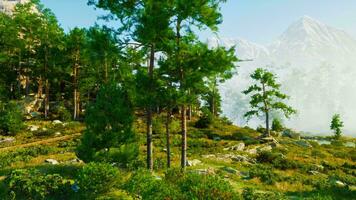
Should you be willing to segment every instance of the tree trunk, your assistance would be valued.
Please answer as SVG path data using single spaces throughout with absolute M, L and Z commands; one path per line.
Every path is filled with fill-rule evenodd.
M 38 87 L 37 94 L 38 98 L 42 98 L 43 92 L 43 80 L 41 75 L 38 81 Z
M 264 101 L 265 116 L 266 118 L 266 128 L 265 137 L 270 137 L 269 124 L 269 110 L 268 105 L 266 101 L 266 91 L 265 84 L 262 84 L 262 89 Z
M 270 130 L 269 125 L 269 113 L 267 110 L 266 115 L 266 131 L 265 135 L 266 137 L 270 137 L 270 132 L 269 128 Z
M 49 83 L 48 79 L 46 79 L 45 86 L 45 118 L 47 118 L 49 113 Z
M 188 120 L 190 121 L 192 118 L 192 105 L 189 105 L 188 112 Z
M 184 104 L 182 107 L 181 105 L 181 122 L 182 138 L 181 160 L 181 166 L 184 170 L 185 169 L 187 162 L 187 158 L 186 154 L 187 148 L 187 121 L 186 108 Z
M 151 171 L 153 171 L 153 153 L 152 134 L 152 107 L 151 102 L 149 102 L 149 106 L 147 108 L 147 168 Z M 154 60 L 155 56 L 155 46 L 156 45 L 152 44 L 150 52 L 150 58 L 148 70 L 149 79 L 151 80 L 150 83 L 152 83 L 153 79 Z M 149 90 L 150 91 L 152 91 L 152 85 L 150 85 Z
M 170 109 L 167 110 L 166 123 L 166 141 L 167 157 L 167 168 L 170 168 L 171 164 L 170 153 L 170 123 L 171 113 Z
M 78 97 L 77 80 L 77 71 L 78 73 L 77 66 L 78 68 L 77 63 L 75 63 L 73 69 L 73 85 L 74 89 L 73 94 L 73 99 L 74 109 L 73 116 L 74 120 L 76 120 L 79 114 L 78 111 Z

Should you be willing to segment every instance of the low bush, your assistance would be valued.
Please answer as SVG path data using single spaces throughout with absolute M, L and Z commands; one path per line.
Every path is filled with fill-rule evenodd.
M 77 178 L 80 193 L 91 196 L 107 192 L 110 189 L 116 184 L 120 181 L 120 177 L 119 170 L 109 164 L 101 163 L 90 163 L 86 165 L 79 172 Z
M 210 175 L 206 175 L 194 173 L 187 173 L 182 179 L 178 179 L 178 183 L 177 184 L 180 189 L 184 195 L 185 199 L 210 200 L 220 199 L 229 200 L 233 200 L 238 199 L 238 195 L 229 183 L 221 178 L 217 176 Z
M 150 172 L 141 169 L 135 172 L 131 177 L 125 184 L 123 188 L 132 194 L 140 196 L 144 200 L 150 200 L 175 199 L 179 200 L 182 199 L 181 194 L 176 186 L 171 184 L 168 184 L 163 180 L 159 177 L 152 176 Z
M 207 128 L 213 123 L 214 119 L 214 118 L 213 114 L 209 111 L 204 111 L 203 114 L 198 120 L 195 124 L 194 126 L 197 128 Z
M 254 190 L 256 189 L 250 188 L 245 188 L 242 193 L 242 196 L 244 200 L 263 200 L 268 199 L 279 200 L 283 200 L 287 199 L 285 196 L 280 193 L 269 192 L 259 191 L 261 192 Z
M 285 156 L 281 153 L 277 153 L 264 151 L 260 153 L 259 153 L 257 157 L 257 161 L 261 163 L 268 163 L 272 164 L 272 166 L 278 169 L 286 170 L 287 169 L 295 169 L 301 166 L 300 165 L 298 162 L 285 158 Z
M 15 102 L 11 101 L 7 103 L 1 103 L 0 101 L 0 134 L 11 135 L 15 135 L 24 127 L 23 122 L 23 115 L 22 110 L 20 105 Z
M 16 170 L 11 173 L 6 180 L 5 180 L 11 195 L 16 197 L 16 199 L 48 199 L 48 197 L 55 197 L 55 199 L 66 199 L 71 193 L 71 186 L 70 181 L 57 174 L 41 174 L 38 170 L 32 169 L 28 170 L 24 169 L 22 170 Z
M 273 168 L 265 165 L 259 164 L 257 164 L 250 168 L 249 172 L 249 176 L 250 178 L 254 178 L 256 177 L 260 179 L 263 182 L 267 184 L 273 184 L 279 181 L 280 181 L 280 177 L 273 171 Z

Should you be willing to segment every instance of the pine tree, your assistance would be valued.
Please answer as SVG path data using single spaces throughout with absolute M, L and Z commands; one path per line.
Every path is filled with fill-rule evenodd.
M 275 110 L 279 110 L 288 118 L 293 114 L 297 113 L 293 108 L 287 105 L 281 101 L 290 98 L 285 94 L 283 94 L 280 90 L 281 85 L 277 83 L 276 76 L 272 73 L 262 68 L 258 68 L 252 73 L 250 77 L 258 83 L 251 86 L 246 90 L 242 92 L 246 95 L 250 95 L 251 100 L 250 101 L 251 110 L 247 112 L 244 116 L 248 119 L 255 115 L 258 116 L 262 113 L 265 115 L 266 131 L 264 136 L 269 138 L 270 134 L 270 127 L 269 125 L 270 121 L 269 117 L 271 111 Z
M 332 118 L 331 125 L 330 124 L 330 129 L 334 131 L 334 138 L 337 140 L 339 140 L 341 137 L 342 132 L 341 129 L 344 125 L 339 114 L 335 114 Z

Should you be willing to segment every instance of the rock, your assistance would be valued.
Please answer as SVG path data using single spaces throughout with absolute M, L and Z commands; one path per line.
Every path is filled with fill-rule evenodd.
M 235 175 L 239 173 L 239 171 L 233 168 L 229 167 L 225 167 L 221 168 L 221 169 L 226 172 L 231 174 L 235 174 Z
M 239 151 L 243 151 L 245 147 L 245 145 L 242 141 L 242 143 L 240 143 L 231 147 L 231 150 Z
M 77 158 L 74 159 L 69 161 L 69 163 L 83 163 L 83 161 Z
M 157 175 L 156 175 L 153 177 L 157 180 L 162 180 L 162 177 L 161 177 Z
M 44 127 L 43 126 L 42 131 L 47 131 L 48 129 Z
M 15 141 L 15 138 L 0 138 L 0 143 L 10 143 Z
M 59 120 L 55 120 L 51 123 L 55 125 L 60 124 L 61 124 L 62 126 L 63 122 Z
M 260 141 L 264 143 L 266 143 L 279 144 L 277 140 L 273 137 L 263 137 L 265 138 L 261 138 Z
M 220 141 L 221 139 L 221 138 L 217 136 L 212 138 L 214 139 L 212 140 L 216 141 Z
M 200 160 L 196 159 L 189 161 L 188 159 L 187 164 L 187 166 L 194 166 L 198 165 L 202 163 Z
M 45 162 L 50 164 L 55 165 L 59 164 L 60 163 L 56 160 L 54 159 L 46 159 Z
M 163 152 L 167 152 L 167 149 L 165 148 L 164 147 Z
M 246 157 L 241 155 L 237 155 L 235 157 L 234 155 L 231 159 L 234 161 L 239 162 L 247 162 L 250 160 Z
M 34 125 L 30 125 L 28 129 L 32 132 L 38 131 L 39 127 L 39 126 Z
M 335 185 L 340 187 L 344 187 L 346 184 L 338 180 L 336 182 L 335 180 Z
M 310 174 L 315 175 L 319 174 L 319 172 L 318 171 L 314 171 L 313 170 L 309 171 Z
M 295 144 L 301 147 L 307 148 L 311 148 L 312 146 L 310 143 L 304 140 L 299 140 L 295 142 Z
M 212 175 L 216 174 L 215 173 L 215 170 L 213 168 L 209 168 L 207 169 L 197 169 L 188 171 L 188 172 L 193 173 L 204 175 L 209 175 L 207 174 Z
M 54 136 L 55 135 L 56 136 L 60 136 L 62 134 L 59 132 L 55 132 Z
M 244 152 L 246 152 L 250 154 L 257 154 L 257 149 L 253 148 L 255 149 L 249 149 Z
M 313 168 L 314 170 L 319 171 L 323 171 L 324 170 L 324 166 L 315 164 L 314 163 Z
M 212 154 L 207 154 L 209 155 L 204 155 L 201 157 L 206 158 L 216 158 L 216 155 Z
M 257 148 L 258 153 L 259 152 L 266 151 L 271 151 L 273 149 L 271 145 L 266 145 L 268 146 L 264 146 Z

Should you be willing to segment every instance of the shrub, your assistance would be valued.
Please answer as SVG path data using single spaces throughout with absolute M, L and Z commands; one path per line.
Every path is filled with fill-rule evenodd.
M 107 191 L 115 185 L 120 179 L 119 170 L 109 164 L 101 163 L 89 163 L 83 167 L 81 171 L 79 171 L 77 179 L 80 192 L 81 193 L 88 195 L 95 195 L 107 192 Z
M 284 127 L 282 123 L 278 118 L 274 118 L 272 122 L 272 131 L 280 132 L 284 130 Z
M 213 114 L 209 111 L 204 109 L 203 114 L 195 124 L 195 127 L 198 128 L 208 128 L 213 122 L 214 118 Z
M 185 174 L 184 178 L 179 180 L 177 184 L 181 191 L 184 195 L 185 199 L 209 200 L 220 199 L 227 199 L 225 200 L 234 199 L 238 199 L 238 195 L 229 183 L 221 178 L 217 176 L 192 173 L 187 173 L 189 174 Z
M 276 173 L 273 172 L 273 168 L 270 167 L 265 165 L 257 164 L 250 168 L 249 173 L 250 178 L 254 178 L 255 177 L 260 178 L 261 181 L 268 184 L 273 184 L 278 181 L 279 181 L 280 178 L 279 177 Z
M 132 194 L 138 195 L 144 200 L 152 200 L 173 199 L 182 199 L 181 195 L 176 186 L 172 184 L 168 184 L 163 180 L 161 178 L 152 176 L 149 171 L 143 170 L 139 170 L 135 172 L 124 186 L 124 189 L 128 191 Z
M 287 199 L 287 198 L 283 196 L 283 195 L 279 193 L 267 192 L 259 192 L 251 188 L 245 188 L 243 191 L 242 195 L 244 200 L 262 200 L 269 199 L 278 200 L 282 200 Z
M 86 112 L 86 118 L 85 120 L 87 129 L 85 131 L 82 137 L 81 142 L 77 149 L 77 156 L 84 161 L 87 162 L 102 160 L 101 157 L 108 158 L 111 152 L 107 149 L 117 148 L 121 148 L 122 145 L 134 143 L 137 138 L 133 131 L 133 124 L 134 118 L 132 104 L 125 89 L 115 83 L 111 83 L 101 87 L 96 99 L 96 102 L 91 105 Z M 115 162 L 119 162 L 121 160 L 115 160 Z
M 7 103 L 4 103 L 6 104 L 0 102 L 0 132 L 10 135 L 14 135 L 20 131 L 24 126 L 23 125 L 23 115 L 21 107 L 15 102 L 11 101 Z
M 41 173 L 37 170 L 33 169 L 27 170 L 22 169 L 22 170 L 14 170 L 6 180 L 7 185 L 10 191 L 17 197 L 22 197 L 28 199 L 46 199 L 49 197 L 56 197 L 59 199 L 65 199 L 66 195 L 70 195 L 71 191 L 70 182 L 57 174 L 48 174 L 46 175 Z
M 72 115 L 70 111 L 66 108 L 63 102 L 62 102 L 55 108 L 54 112 L 57 116 L 58 119 L 62 121 L 71 121 L 72 119 Z
M 257 157 L 257 161 L 261 163 L 269 163 L 273 165 L 273 167 L 284 170 L 289 169 L 295 169 L 299 167 L 301 165 L 297 162 L 292 160 L 287 159 L 282 153 L 278 153 L 270 152 L 262 151 L 264 152 L 259 153 Z

